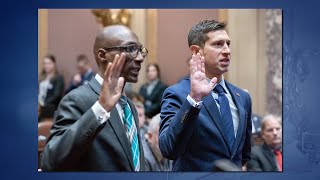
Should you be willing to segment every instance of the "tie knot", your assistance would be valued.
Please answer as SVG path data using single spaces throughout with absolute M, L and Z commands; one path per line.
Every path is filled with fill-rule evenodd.
M 217 84 L 214 89 L 218 94 L 221 94 L 225 92 L 224 88 L 219 84 Z

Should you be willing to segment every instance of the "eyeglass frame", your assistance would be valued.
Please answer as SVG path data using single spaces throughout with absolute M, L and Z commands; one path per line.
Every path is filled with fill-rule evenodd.
M 127 44 L 129 45 L 121 46 L 106 47 L 102 48 L 107 51 L 117 50 L 122 51 L 130 55 L 131 58 L 135 58 L 137 57 L 139 52 L 141 53 L 144 58 L 147 57 L 148 53 L 148 49 L 146 48 L 142 45 L 139 47 L 138 45 L 134 44 Z M 128 52 L 127 48 L 130 46 L 135 46 L 139 49 L 138 50 L 135 57 L 133 55 L 132 57 L 132 53 Z M 146 50 L 145 55 L 146 56 L 144 56 L 142 51 L 145 50 Z

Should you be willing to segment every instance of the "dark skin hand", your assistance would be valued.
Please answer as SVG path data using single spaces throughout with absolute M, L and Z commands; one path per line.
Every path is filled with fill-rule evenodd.
M 113 63 L 109 62 L 104 73 L 102 78 L 104 79 L 102 86 L 101 92 L 99 98 L 99 102 L 106 111 L 110 112 L 111 110 L 116 104 L 119 100 L 121 96 L 122 92 L 125 82 L 124 78 L 120 76 L 125 60 L 126 54 L 122 52 L 120 56 L 118 53 L 115 57 Z

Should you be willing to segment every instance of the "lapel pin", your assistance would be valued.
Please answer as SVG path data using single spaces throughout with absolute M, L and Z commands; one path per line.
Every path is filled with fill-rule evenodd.
M 235 94 L 239 97 L 240 97 L 240 94 L 238 93 Z

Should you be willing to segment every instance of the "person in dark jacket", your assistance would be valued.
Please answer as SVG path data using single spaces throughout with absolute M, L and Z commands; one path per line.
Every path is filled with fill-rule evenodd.
M 160 79 L 160 69 L 158 65 L 159 64 L 152 63 L 154 64 L 148 64 L 147 69 L 147 82 L 141 86 L 139 93 L 144 99 L 145 113 L 148 118 L 151 118 L 157 114 L 160 113 L 160 109 L 161 105 L 160 104 L 162 99 L 162 95 L 164 91 L 167 87 Z
M 262 119 L 261 124 L 261 134 L 264 141 L 263 145 L 254 146 L 251 153 L 253 158 L 247 163 L 247 171 L 282 171 L 282 125 L 280 117 L 272 115 L 267 115 Z
M 81 85 L 86 84 L 93 78 L 95 74 L 92 69 L 90 62 L 87 56 L 83 54 L 82 54 L 77 57 L 77 65 L 78 73 L 73 76 L 68 89 L 66 92 L 67 93 Z
M 44 59 L 44 65 L 43 63 L 44 68 L 40 76 L 39 81 L 39 92 L 38 96 L 39 110 L 39 114 L 38 121 L 50 120 L 53 118 L 55 110 L 56 110 L 59 103 L 64 93 L 64 80 L 63 76 L 59 74 L 56 67 L 56 63 L 55 56 L 51 55 L 47 55 Z

